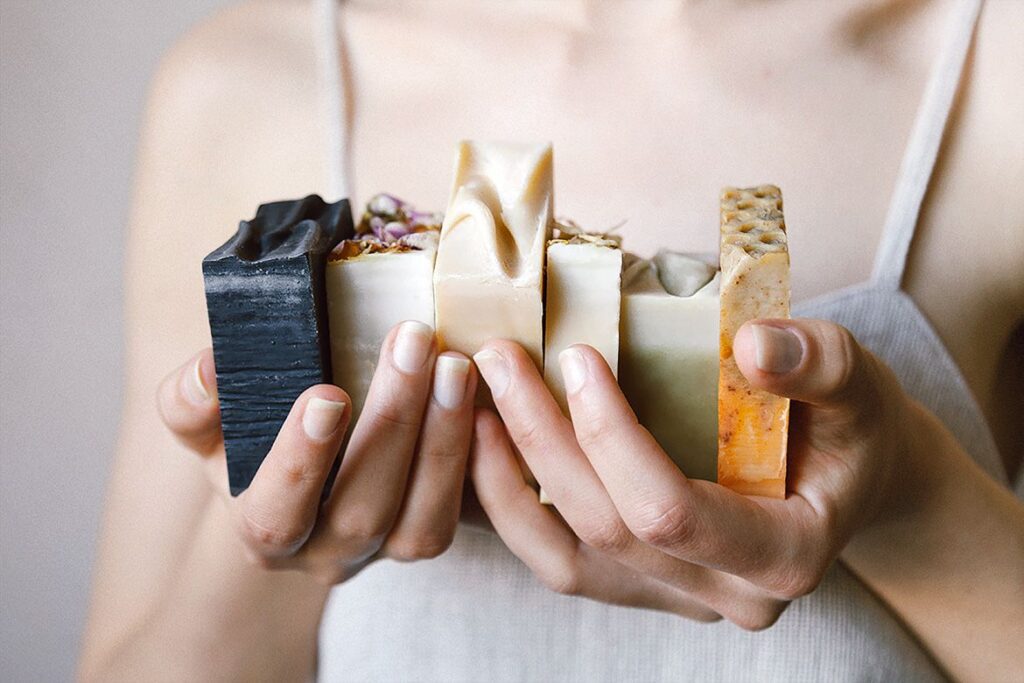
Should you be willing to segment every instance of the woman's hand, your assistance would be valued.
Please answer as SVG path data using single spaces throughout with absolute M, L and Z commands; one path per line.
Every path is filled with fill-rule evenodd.
M 893 491 L 918 411 L 889 370 L 855 341 L 848 331 L 828 322 L 809 320 L 765 320 L 743 326 L 735 341 L 736 362 L 752 386 L 793 398 L 788 466 L 788 494 L 785 500 L 741 496 L 712 482 L 688 479 L 638 422 L 601 355 L 588 346 L 571 347 L 559 356 L 572 419 L 564 418 L 525 351 L 511 342 L 492 342 L 474 358 L 492 392 L 501 420 L 490 411 L 479 411 L 470 463 L 473 484 L 483 507 L 503 541 L 551 589 L 611 603 L 664 610 L 703 621 L 726 618 L 749 630 L 771 626 L 790 601 L 813 590 L 854 533 L 876 517 Z M 516 464 L 513 443 L 556 507 L 542 506 Z
M 393 328 L 382 346 L 378 365 L 361 415 L 350 440 L 329 499 L 321 506 L 321 492 L 346 433 L 351 412 L 349 395 L 334 385 L 312 386 L 296 400 L 271 449 L 248 489 L 234 499 L 228 495 L 224 444 L 222 439 L 212 354 L 208 348 L 166 378 L 159 390 L 159 405 L 164 421 L 177 437 L 205 460 L 213 485 L 231 509 L 237 533 L 254 562 L 269 569 L 300 569 L 329 585 L 347 580 L 377 557 L 412 560 L 436 557 L 450 546 L 458 519 L 467 457 L 471 437 L 476 376 L 467 357 L 454 353 L 437 354 L 432 328 L 419 322 L 405 322 Z

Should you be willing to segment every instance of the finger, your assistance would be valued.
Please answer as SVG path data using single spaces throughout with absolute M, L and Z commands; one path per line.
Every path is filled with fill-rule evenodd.
M 764 580 L 777 574 L 776 559 L 791 554 L 789 517 L 794 513 L 785 508 L 773 509 L 712 483 L 686 478 L 648 432 L 640 426 L 602 356 L 592 348 L 580 345 L 567 349 L 559 356 L 577 439 L 625 523 L 638 539 L 677 558 L 755 580 Z
M 216 393 L 216 380 L 211 348 L 200 352 L 165 378 L 158 389 L 158 408 L 165 424 L 183 444 L 192 450 L 205 455 L 212 453 L 221 445 L 222 439 L 219 410 Z
M 767 319 L 748 322 L 738 330 L 733 347 L 738 366 L 753 387 L 800 401 L 793 405 L 788 468 L 789 488 L 815 512 L 815 525 L 828 551 L 837 552 L 853 531 L 854 520 L 865 515 L 865 510 L 842 503 L 848 500 L 868 500 L 877 481 L 887 478 L 884 469 L 894 467 L 899 458 L 889 456 L 907 447 L 906 438 L 911 432 L 903 427 L 912 408 L 897 380 L 889 368 L 858 343 L 849 330 L 828 321 Z
M 404 500 L 397 520 L 381 550 L 381 554 L 399 560 L 429 559 L 444 552 L 453 540 L 460 512 L 466 464 L 473 426 L 473 406 L 476 389 L 476 375 L 468 358 L 459 353 L 447 352 L 438 357 L 435 363 L 432 385 L 432 397 L 428 404 L 416 452 L 413 458 Z
M 734 342 L 734 353 L 738 366 L 752 386 L 817 406 L 860 412 L 877 408 L 883 389 L 888 386 L 889 374 L 873 355 L 862 347 L 847 329 L 828 321 L 814 320 L 765 319 L 746 323 L 739 329 Z
M 513 442 L 522 455 L 534 476 L 543 483 L 545 490 L 562 514 L 572 516 L 574 510 L 579 510 L 581 516 L 594 515 L 599 509 L 608 515 L 614 512 L 600 481 L 576 442 L 571 423 L 562 413 L 529 356 L 518 345 L 507 341 L 490 341 L 474 358 L 483 378 L 489 385 L 492 397 Z
M 297 399 L 280 430 L 273 446 L 257 471 L 250 486 L 239 497 L 243 537 L 251 551 L 259 557 L 270 559 L 291 556 L 306 541 L 315 523 L 325 482 L 338 454 L 348 423 L 351 401 L 345 392 L 332 385 L 318 385 L 307 390 Z
M 500 421 L 491 411 L 480 410 L 477 417 L 470 466 L 471 477 L 480 502 L 502 540 L 546 586 L 559 593 L 584 596 L 607 603 L 667 611 L 701 621 L 714 621 L 720 618 L 717 613 L 679 590 L 628 568 L 580 542 L 551 509 L 540 503 L 535 492 L 524 480 Z
M 420 322 L 406 321 L 393 328 L 383 343 L 376 370 L 362 411 L 344 456 L 331 498 L 325 511 L 324 540 L 332 550 L 353 561 L 377 551 L 396 520 L 406 486 L 410 463 L 419 435 L 429 391 L 435 353 L 433 328 Z M 314 541 L 320 544 L 319 533 Z
M 708 570 L 666 555 L 659 550 L 643 543 L 632 533 L 576 440 L 572 424 L 561 412 L 526 352 L 516 344 L 505 341 L 491 341 L 474 358 L 482 375 L 489 385 L 497 408 L 512 440 L 566 522 L 584 543 L 611 556 L 629 566 L 701 597 L 714 590 L 716 579 Z

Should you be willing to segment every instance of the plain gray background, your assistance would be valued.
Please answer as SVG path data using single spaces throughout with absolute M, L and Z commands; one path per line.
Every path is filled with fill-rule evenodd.
M 116 436 L 121 386 L 121 301 L 122 245 L 128 212 L 134 153 L 147 82 L 164 51 L 195 21 L 229 3 L 225 0 L 159 0 L 68 2 L 49 0 L 0 0 L 0 681 L 60 681 L 72 678 L 87 601 L 92 559 L 109 462 Z

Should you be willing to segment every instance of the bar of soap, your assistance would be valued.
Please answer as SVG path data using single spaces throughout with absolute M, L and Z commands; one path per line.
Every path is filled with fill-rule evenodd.
M 241 222 L 237 234 L 203 260 L 203 268 L 208 314 L 211 330 L 230 489 L 233 496 L 245 491 L 273 443 L 295 399 L 309 386 L 331 381 L 324 273 L 326 257 L 339 240 L 352 236 L 352 217 L 347 199 L 330 205 L 314 194 L 301 199 L 261 205 L 253 219 Z
M 601 353 L 613 372 L 617 376 L 619 344 L 620 288 L 622 264 L 622 253 L 615 242 L 574 238 L 570 240 L 551 241 L 547 250 L 544 362 L 544 380 L 565 414 L 569 415 L 564 382 L 559 368 L 558 353 L 575 344 L 587 344 Z
M 473 356 L 489 338 L 511 339 L 523 346 L 541 370 L 543 354 L 543 273 L 545 250 L 552 222 L 553 183 L 551 145 L 520 145 L 463 141 L 457 146 L 454 181 L 441 232 L 434 274 L 436 325 L 440 347 Z M 486 383 L 480 382 L 481 400 L 486 403 Z
M 329 318 L 334 383 L 348 391 L 352 401 L 352 424 L 360 414 L 376 367 L 381 345 L 389 330 L 400 322 L 414 319 L 434 327 L 434 301 L 432 280 L 441 216 L 416 211 L 409 205 L 390 195 L 378 195 L 370 201 L 357 230 L 357 238 L 341 242 L 330 255 L 325 273 Z
M 718 432 L 717 399 L 719 308 L 717 269 L 697 256 L 662 251 L 651 261 L 628 255 L 623 279 L 619 368 L 620 385 L 639 421 L 649 431 L 687 477 L 715 481 Z
M 565 415 L 569 415 L 564 383 L 558 360 L 559 353 L 575 344 L 587 344 L 600 352 L 615 375 L 618 371 L 622 254 L 616 242 L 599 236 L 581 234 L 551 241 L 547 249 L 544 361 L 544 380 Z M 542 488 L 540 495 L 541 503 L 551 503 Z
M 785 498 L 789 399 L 752 389 L 738 368 L 733 353 L 734 336 L 745 321 L 758 318 L 788 318 L 790 313 L 789 256 L 780 189 L 771 184 L 745 189 L 725 188 L 720 196 L 721 228 L 720 259 L 722 273 L 720 323 L 719 428 L 718 482 L 739 493 L 778 498 Z

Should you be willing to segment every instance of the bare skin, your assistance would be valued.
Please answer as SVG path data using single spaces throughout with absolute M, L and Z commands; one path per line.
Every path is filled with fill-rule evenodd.
M 798 1 L 751 6 L 650 4 L 644 13 L 612 5 L 452 3 L 448 5 L 354 2 L 342 8 L 353 92 L 357 201 L 382 188 L 437 209 L 445 202 L 452 142 L 463 137 L 550 139 L 555 142 L 559 212 L 595 228 L 630 219 L 623 233 L 633 249 L 713 250 L 715 201 L 720 185 L 774 181 L 786 190 L 797 299 L 863 280 L 868 274 L 907 133 L 947 15 L 947 2 L 820 3 L 812 14 Z M 117 673 L 145 676 L 217 672 L 242 678 L 303 679 L 314 665 L 315 635 L 327 589 L 301 573 L 267 571 L 249 564 L 231 508 L 222 504 L 202 462 L 164 426 L 152 395 L 172 367 L 209 342 L 198 261 L 261 201 L 325 190 L 324 136 L 307 2 L 244 3 L 209 20 L 186 37 L 165 60 L 154 82 L 143 134 L 128 251 L 125 409 L 120 447 L 113 473 L 81 672 L 86 679 Z M 1012 65 L 1024 59 L 1011 28 L 1023 20 L 1019 3 L 994 1 L 983 14 L 969 73 L 915 241 L 905 284 L 951 350 L 994 425 L 1011 424 L 997 367 L 1011 334 L 1024 315 L 1024 282 L 1019 276 L 1024 231 L 1009 211 L 1024 180 L 1023 99 Z M 870 580 L 893 548 L 919 552 L 900 561 L 934 563 L 938 558 L 884 525 L 856 537 L 844 558 L 902 615 L 947 669 L 962 679 L 981 679 L 989 652 L 953 646 L 968 633 L 985 643 L 992 631 L 1023 620 L 992 623 L 985 616 L 1023 601 L 1007 587 L 1020 570 L 1019 555 L 993 554 L 1007 533 L 1020 533 L 1020 508 L 982 480 L 940 430 L 925 430 L 931 450 L 948 454 L 939 487 L 966 480 L 939 509 L 927 499 L 914 514 L 916 539 L 937 532 L 961 562 L 947 589 L 960 592 L 975 563 L 1004 557 L 995 579 L 970 589 L 969 619 L 957 625 L 934 619 L 935 603 L 915 590 L 915 576 L 889 583 Z M 776 124 L 767 140 L 750 119 L 761 110 Z M 488 93 L 509 93 L 508 107 L 493 107 Z M 781 27 L 778 41 L 760 41 L 767 27 Z M 160 648 L 178 653 L 171 672 Z M 486 93 L 467 87 L 472 81 L 490 83 Z

